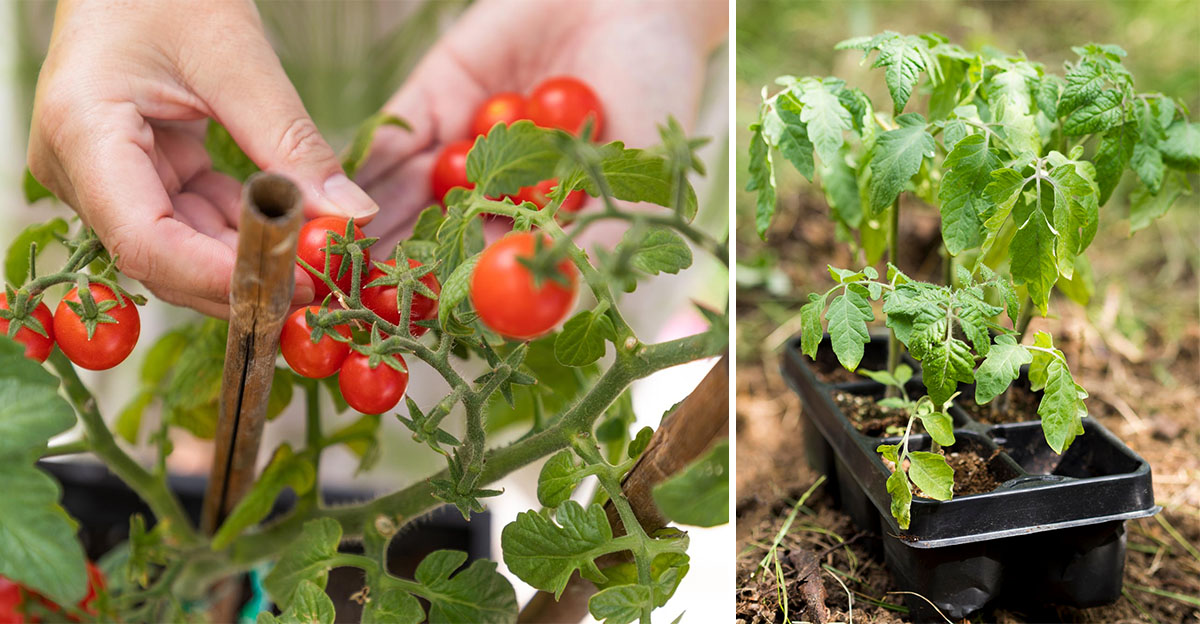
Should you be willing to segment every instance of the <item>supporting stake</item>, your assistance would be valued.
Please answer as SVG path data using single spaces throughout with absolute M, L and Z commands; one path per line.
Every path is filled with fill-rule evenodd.
M 303 220 L 301 191 L 289 180 L 276 174 L 256 174 L 248 180 L 243 190 L 237 259 L 231 285 L 231 314 L 211 475 L 202 510 L 201 527 L 205 534 L 212 535 L 254 482 L 256 462 L 273 378 L 281 328 L 290 308 L 294 286 L 294 270 L 299 228 Z

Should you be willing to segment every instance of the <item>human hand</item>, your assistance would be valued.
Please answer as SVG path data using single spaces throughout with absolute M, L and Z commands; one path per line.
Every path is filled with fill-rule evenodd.
M 410 122 L 412 132 L 386 127 L 379 130 L 369 158 L 360 171 L 356 180 L 383 208 L 367 232 L 387 243 L 409 231 L 420 210 L 434 202 L 430 186 L 430 172 L 438 153 L 446 143 L 470 137 L 471 120 L 477 108 L 490 96 L 503 92 L 526 93 L 539 82 L 554 75 L 572 75 L 596 90 L 605 112 L 602 140 L 620 140 L 633 147 L 644 147 L 659 142 L 657 126 L 671 114 L 689 129 L 696 118 L 708 55 L 724 38 L 727 27 L 727 3 L 711 0 L 665 0 L 656 2 L 585 0 L 567 3 L 550 0 L 512 2 L 484 0 L 471 7 L 437 43 L 383 109 Z
M 259 167 L 290 177 L 304 191 L 306 216 L 332 215 L 354 217 L 365 223 L 379 207 L 343 174 L 340 163 L 309 117 L 263 33 L 257 10 L 251 1 L 203 2 L 103 3 L 60 0 L 50 46 L 37 86 L 28 156 L 31 173 L 79 214 L 117 258 L 118 268 L 164 300 L 226 318 L 240 211 L 240 183 L 213 170 L 204 143 L 207 118 L 218 120 Z M 303 305 L 313 300 L 312 279 L 297 268 L 294 304 Z

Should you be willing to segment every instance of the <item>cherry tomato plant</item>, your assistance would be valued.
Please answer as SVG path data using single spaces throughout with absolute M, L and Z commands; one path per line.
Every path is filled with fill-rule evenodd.
M 1085 251 L 1099 228 L 1101 212 L 1128 169 L 1136 175 L 1127 215 L 1131 232 L 1144 228 L 1190 190 L 1186 174 L 1200 169 L 1200 124 L 1190 122 L 1185 104 L 1162 93 L 1138 93 L 1119 46 L 1091 44 L 1073 49 L 1079 58 L 1065 64 L 1063 76 L 1022 55 L 968 51 L 937 34 L 907 35 L 890 32 L 843 41 L 837 48 L 860 50 L 883 72 L 894 113 L 879 110 L 863 91 L 836 77 L 779 77 L 775 94 L 764 88 L 759 118 L 751 127 L 749 190 L 757 192 L 757 229 L 764 236 L 776 209 L 775 154 L 781 154 L 803 177 L 820 182 L 842 239 L 850 242 L 866 261 L 861 271 L 829 268 L 836 286 L 824 293 L 812 293 L 800 312 L 802 351 L 814 357 L 827 327 L 834 351 L 844 368 L 856 370 L 869 340 L 867 324 L 876 319 L 871 301 L 880 301 L 890 335 L 887 372 L 871 373 L 889 385 L 887 401 L 917 417 L 940 445 L 954 442 L 947 407 L 961 383 L 976 383 L 975 401 L 983 405 L 1004 394 L 1026 364 L 1033 390 L 1045 390 L 1037 410 L 1048 445 L 1061 454 L 1082 431 L 1087 392 L 1073 380 L 1065 357 L 1045 331 L 1026 342 L 1026 328 L 1034 313 L 1047 314 L 1053 289 L 1084 305 L 1092 289 Z M 912 281 L 894 266 L 899 246 L 900 196 L 907 192 L 940 210 L 945 272 L 942 286 Z M 897 522 L 907 529 L 913 482 L 933 498 L 950 498 L 954 475 L 941 453 L 907 453 L 910 426 L 899 445 L 881 445 L 879 451 L 897 467 L 888 485 Z M 929 402 L 898 397 L 900 356 L 904 349 L 920 362 Z M 911 100 L 925 102 L 925 114 L 905 111 Z M 886 254 L 889 262 L 882 280 L 876 266 Z
M 279 444 L 251 489 L 209 537 L 199 531 L 166 483 L 172 431 L 181 429 L 206 440 L 214 437 L 228 324 L 215 318 L 170 329 L 143 353 L 138 391 L 110 428 L 64 347 L 49 354 L 48 369 L 24 355 L 27 344 L 0 339 L 0 466 L 7 478 L 0 480 L 0 503 L 0 575 L 60 605 L 77 605 L 88 593 L 86 565 L 72 523 L 58 503 L 57 485 L 33 464 L 40 457 L 90 452 L 144 500 L 154 517 L 132 516 L 129 542 L 99 562 L 108 576 L 96 608 L 71 611 L 85 621 L 191 621 L 210 604 L 210 588 L 230 578 L 267 565 L 263 586 L 281 614 L 260 613 L 258 622 L 333 622 L 333 605 L 323 590 L 332 567 L 362 569 L 364 622 L 516 622 L 518 610 L 514 589 L 491 560 L 466 564 L 467 553 L 441 549 L 423 559 L 412 578 L 398 578 L 385 567 L 388 543 L 404 527 L 439 505 L 451 504 L 468 519 L 500 492 L 487 486 L 520 467 L 544 460 L 537 496 L 543 506 L 506 519 L 500 547 L 508 570 L 533 587 L 558 596 L 576 571 L 600 587 L 588 604 L 593 615 L 610 623 L 649 622 L 653 610 L 665 605 L 689 569 L 687 532 L 675 527 L 645 530 L 620 485 L 650 440 L 650 429 L 633 432 L 629 385 L 662 369 L 722 354 L 728 341 L 725 311 L 700 308 L 710 327 L 698 334 L 658 343 L 644 343 L 620 309 L 622 296 L 648 277 L 676 273 L 692 265 L 694 249 L 727 264 L 727 243 L 692 224 L 699 206 L 689 178 L 704 171 L 694 151 L 705 142 L 687 137 L 673 119 L 661 128 L 662 145 L 650 150 L 632 149 L 524 121 L 495 124 L 465 151 L 466 187 L 452 188 L 420 214 L 411 237 L 383 251 L 350 220 L 309 222 L 296 261 L 318 284 L 318 301 L 293 313 L 284 326 L 267 416 L 276 420 L 297 397 L 304 405 L 305 444 Z M 144 304 L 117 284 L 113 262 L 87 228 L 68 240 L 64 221 L 28 228 L 14 244 L 9 263 L 25 266 L 6 291 L 7 306 L 0 310 L 11 336 L 50 337 L 39 306 L 46 289 L 63 283 L 79 290 L 54 319 L 70 313 L 91 336 L 126 323 L 114 298 Z M 381 456 L 379 429 L 394 418 L 445 465 L 444 470 L 377 498 L 341 508 L 322 505 L 319 484 L 322 453 L 341 445 L 360 457 L 359 470 L 370 470 Z M 728 520 L 721 486 L 728 471 L 727 445 L 717 444 L 693 464 L 655 487 L 655 501 L 665 518 L 708 527 Z M 207 144 L 217 168 L 242 180 L 256 169 L 215 123 Z M 367 121 L 348 152 L 344 168 L 352 173 L 367 156 L 376 129 L 404 122 L 382 114 Z M 616 247 L 585 250 L 576 243 L 589 226 L 606 220 L 629 225 Z M 61 272 L 39 276 L 33 266 L 41 246 L 58 239 L 73 250 Z M 425 383 L 436 375 L 451 388 L 441 400 L 423 406 L 404 394 L 409 381 Z M 577 191 L 595 197 L 597 206 L 564 225 L 556 215 Z M 514 232 L 489 245 L 482 234 L 485 214 L 510 218 Z M 274 502 L 289 487 L 299 499 L 293 510 L 264 524 Z M 514 200 L 524 188 L 555 179 L 542 204 Z M 133 459 L 124 447 L 149 443 L 157 453 L 149 467 Z M 82 441 L 48 447 L 48 441 L 80 422 Z M 591 475 L 600 485 L 585 505 L 571 497 Z M 498 446 L 490 434 L 505 427 L 524 429 L 514 442 Z M 540 309 L 514 328 L 499 319 L 515 310 Z M 345 422 L 326 430 L 327 397 Z M 143 419 L 153 405 L 162 413 L 157 427 L 146 433 Z M 361 540 L 363 555 L 338 551 L 345 539 Z M 461 440 L 446 429 L 457 418 L 466 424 Z M 626 561 L 610 565 L 601 557 L 623 553 Z M 622 525 L 609 524 L 606 501 Z

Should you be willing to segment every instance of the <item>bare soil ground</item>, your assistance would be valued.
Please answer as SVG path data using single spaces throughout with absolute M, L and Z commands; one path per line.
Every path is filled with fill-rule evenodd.
M 1047 605 L 1036 611 L 989 610 L 972 618 L 973 622 L 1121 622 L 1200 623 L 1200 520 L 1200 322 L 1197 305 L 1196 217 L 1192 215 L 1129 239 L 1119 230 L 1102 232 L 1089 253 L 1097 276 L 1104 276 L 1088 309 L 1063 301 L 1053 304 L 1054 319 L 1035 319 L 1030 331 L 1050 330 L 1067 356 L 1077 381 L 1090 391 L 1089 412 L 1153 465 L 1155 497 L 1164 510 L 1158 517 L 1129 522 L 1124 596 L 1112 605 L 1084 609 Z M 794 293 L 782 298 L 755 287 L 738 294 L 737 453 L 737 621 L 754 624 L 811 621 L 885 623 L 908 622 L 897 590 L 884 564 L 879 536 L 859 531 L 819 486 L 807 500 L 779 544 L 779 567 L 758 568 L 799 497 L 819 479 L 804 459 L 800 401 L 779 376 L 777 348 L 798 328 L 792 318 L 807 291 L 828 285 L 824 264 L 853 265 L 844 245 L 836 244 L 822 201 L 802 197 L 785 199 L 768 240 L 780 267 L 794 286 Z M 927 279 L 938 279 L 937 216 L 918 209 L 906 209 L 901 236 L 915 242 L 900 268 Z M 1176 210 L 1195 210 L 1195 204 L 1184 204 Z

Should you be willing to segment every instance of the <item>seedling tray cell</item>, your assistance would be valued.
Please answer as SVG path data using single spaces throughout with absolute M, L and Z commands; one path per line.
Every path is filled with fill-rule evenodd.
M 972 451 L 985 459 L 987 472 L 1001 484 L 990 492 L 956 496 L 947 502 L 914 496 L 909 529 L 901 530 L 891 514 L 886 480 L 891 471 L 875 448 L 900 438 L 862 435 L 833 399 L 836 391 L 881 398 L 885 387 L 867 379 L 829 383 L 821 379 L 836 362 L 826 335 L 815 362 L 801 352 L 799 338 L 788 343 L 782 362 L 783 377 L 804 403 L 805 447 L 811 467 L 827 475 L 836 501 L 861 529 L 882 534 L 887 565 L 901 588 L 925 596 L 951 619 L 965 618 L 992 602 L 1094 606 L 1119 598 L 1125 555 L 1125 520 L 1150 516 L 1161 510 L 1154 503 L 1150 465 L 1097 421 L 1084 419 L 1084 431 L 1063 455 L 1055 454 L 1045 442 L 1039 420 L 998 425 L 978 422 L 956 404 L 951 409 L 957 442 L 945 452 Z M 880 370 L 886 361 L 887 336 L 875 334 L 865 350 L 862 368 Z M 922 598 L 905 597 L 916 618 L 939 618 Z M 912 398 L 924 394 L 917 362 L 907 361 L 916 373 L 906 389 Z M 909 436 L 910 450 L 929 450 L 930 440 L 926 434 Z

